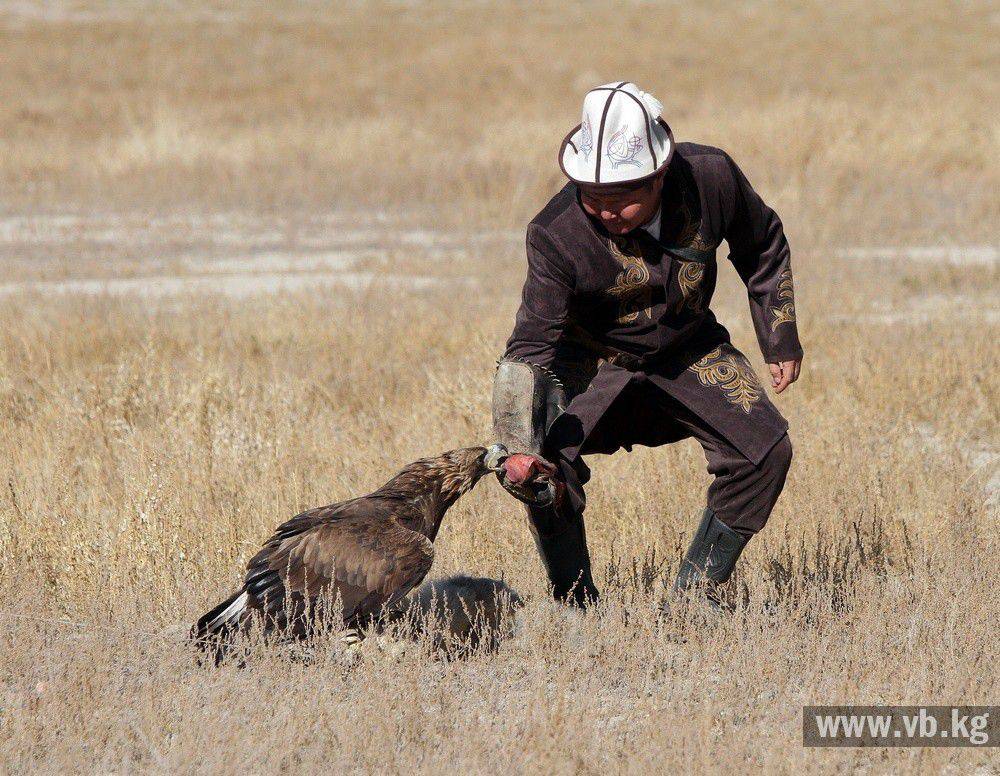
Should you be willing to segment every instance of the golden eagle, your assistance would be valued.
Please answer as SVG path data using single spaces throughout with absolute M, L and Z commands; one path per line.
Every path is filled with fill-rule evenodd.
M 279 633 L 285 637 L 304 638 L 314 629 L 321 609 L 317 602 L 342 605 L 344 627 L 361 628 L 397 602 L 424 579 L 434 558 L 433 543 L 446 510 L 487 472 L 497 470 L 491 462 L 497 454 L 480 447 L 458 449 L 411 463 L 385 485 L 369 495 L 306 511 L 281 525 L 249 563 L 243 587 L 199 619 L 191 631 L 191 638 L 220 662 L 235 635 L 247 632 L 256 619 L 266 634 Z

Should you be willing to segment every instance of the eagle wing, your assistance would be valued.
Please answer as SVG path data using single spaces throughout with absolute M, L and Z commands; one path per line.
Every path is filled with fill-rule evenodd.
M 295 599 L 329 595 L 342 601 L 345 622 L 349 623 L 378 613 L 382 607 L 394 604 L 425 577 L 433 562 L 433 545 L 426 537 L 400 524 L 394 516 L 403 506 L 394 500 L 367 497 L 306 512 L 281 526 L 261 551 L 248 565 L 246 588 L 269 614 L 280 616 L 275 607 L 286 608 L 286 595 Z

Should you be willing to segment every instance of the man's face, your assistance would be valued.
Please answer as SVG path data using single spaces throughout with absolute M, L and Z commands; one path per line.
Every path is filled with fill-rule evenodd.
M 583 208 L 590 216 L 599 220 L 608 232 L 615 234 L 624 234 L 641 226 L 652 218 L 660 204 L 663 182 L 663 173 L 635 188 L 615 188 L 597 189 L 580 186 L 580 197 Z

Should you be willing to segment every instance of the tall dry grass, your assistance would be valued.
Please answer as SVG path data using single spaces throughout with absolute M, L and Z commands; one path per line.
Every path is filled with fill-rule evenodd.
M 792 4 L 693 5 L 359 6 L 20 4 L 0 11 L 0 172 L 8 214 L 0 223 L 0 268 L 13 287 L 0 296 L 0 759 L 4 771 L 709 772 L 755 767 L 776 771 L 997 771 L 987 750 L 802 750 L 800 706 L 810 703 L 986 703 L 997 700 L 997 301 L 998 265 L 841 259 L 836 245 L 996 244 L 995 81 L 995 15 L 987 4 Z M 579 619 L 546 604 L 544 579 L 517 505 L 487 481 L 448 514 L 433 575 L 461 572 L 506 578 L 527 600 L 518 635 L 497 653 L 449 663 L 371 650 L 349 671 L 327 643 L 308 666 L 267 650 L 244 669 L 199 670 L 170 627 L 191 621 L 236 582 L 242 565 L 276 523 L 304 508 L 372 490 L 406 460 L 489 438 L 489 381 L 515 310 L 523 259 L 516 237 L 474 238 L 523 224 L 560 182 L 552 156 L 585 88 L 623 73 L 663 98 L 678 136 L 726 146 L 783 215 L 793 244 L 805 365 L 802 380 L 776 401 L 791 422 L 796 461 L 770 525 L 749 547 L 735 583 L 746 612 L 715 626 L 681 610 L 659 621 L 653 608 L 696 521 L 709 477 L 694 443 L 594 459 L 586 519 L 604 605 Z M 336 246 L 342 233 L 375 227 L 374 248 L 355 259 L 384 279 L 362 290 L 339 287 L 243 297 L 184 293 L 161 296 L 65 294 L 32 282 L 99 277 L 205 277 L 220 259 L 309 254 Z M 715 307 L 741 347 L 758 363 L 739 279 L 724 269 Z M 459 237 L 455 251 L 398 239 L 415 225 Z M 392 272 L 440 279 L 411 293 L 388 281 Z

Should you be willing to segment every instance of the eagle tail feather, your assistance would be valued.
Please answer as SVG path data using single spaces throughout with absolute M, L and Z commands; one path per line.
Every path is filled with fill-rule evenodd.
M 217 665 L 224 659 L 228 640 L 239 628 L 247 611 L 249 602 L 249 594 L 245 588 L 241 589 L 202 616 L 191 629 L 190 639 L 202 650 L 212 654 Z
M 197 626 L 200 635 L 210 635 L 218 632 L 222 627 L 236 619 L 246 610 L 249 596 L 245 590 L 241 590 L 221 603 L 208 613 L 199 619 Z

